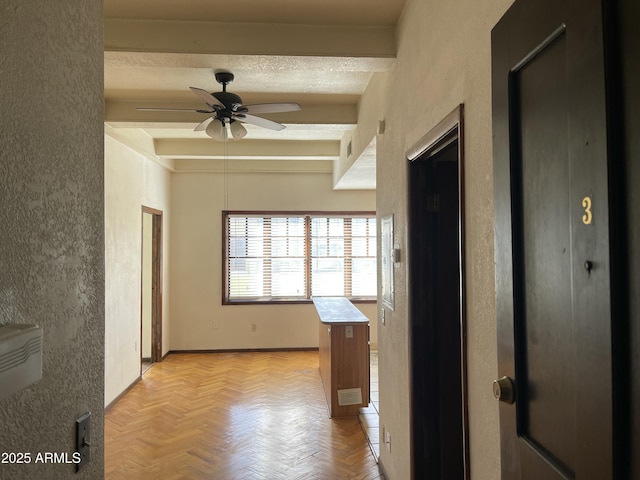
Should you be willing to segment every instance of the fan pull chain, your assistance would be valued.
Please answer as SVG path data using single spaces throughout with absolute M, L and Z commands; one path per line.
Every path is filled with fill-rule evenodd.
M 228 164 L 228 142 L 225 137 L 224 144 L 224 188 L 223 186 L 224 192 L 224 210 L 228 212 L 228 177 L 229 173 Z

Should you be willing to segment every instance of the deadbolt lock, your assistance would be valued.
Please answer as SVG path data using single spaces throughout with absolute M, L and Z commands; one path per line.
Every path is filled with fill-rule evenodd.
M 512 379 L 504 375 L 503 377 L 493 382 L 493 389 L 494 397 L 498 400 L 505 403 L 509 404 L 513 404 L 515 400 L 515 390 L 514 385 Z

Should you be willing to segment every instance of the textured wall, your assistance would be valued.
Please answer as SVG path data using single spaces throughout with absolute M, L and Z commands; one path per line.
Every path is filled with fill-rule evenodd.
M 0 452 L 71 453 L 75 450 L 75 420 L 88 410 L 93 414 L 92 460 L 77 478 L 103 478 L 104 272 L 103 193 L 103 63 L 102 1 L 2 0 L 0 7 L 0 324 L 24 322 L 38 324 L 44 328 L 43 377 L 39 382 L 0 401 Z M 68 478 L 74 472 L 74 465 L 33 463 L 27 465 L 0 464 L 0 478 L 13 480 L 31 478 Z
M 468 351 L 468 375 L 471 477 L 476 480 L 495 480 L 500 474 L 498 407 L 491 393 L 491 385 L 497 371 L 493 242 L 493 212 L 490 47 L 490 30 L 513 1 L 509 0 L 460 0 L 453 2 L 422 0 L 408 0 L 398 32 L 398 55 L 395 69 L 390 75 L 385 113 L 386 131 L 377 140 L 377 204 L 379 216 L 394 214 L 396 239 L 402 248 L 401 265 L 396 272 L 395 311 L 387 313 L 386 326 L 378 325 L 380 400 L 380 426 L 389 429 L 392 439 L 391 452 L 382 447 L 381 460 L 391 480 L 410 479 L 410 393 L 407 263 L 411 261 L 407 246 L 407 197 L 407 168 L 406 151 L 459 104 L 465 103 L 465 130 L 466 288 Z

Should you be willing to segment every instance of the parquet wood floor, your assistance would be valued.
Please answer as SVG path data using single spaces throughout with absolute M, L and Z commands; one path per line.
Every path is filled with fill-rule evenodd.
M 154 479 L 159 480 L 206 479 L 235 480 L 376 480 L 382 477 L 357 418 L 329 419 L 318 370 L 318 351 L 268 352 L 201 354 L 173 354 L 149 370 L 140 382 L 105 413 L 105 479 L 110 480 Z

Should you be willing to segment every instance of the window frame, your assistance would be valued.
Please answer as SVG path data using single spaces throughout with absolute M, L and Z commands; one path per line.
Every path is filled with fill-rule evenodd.
M 376 219 L 376 250 L 375 254 L 377 271 L 377 264 L 378 222 L 375 211 L 287 211 L 276 210 L 272 211 L 262 210 L 257 211 L 241 210 L 223 210 L 221 218 L 222 230 L 222 289 L 221 296 L 223 305 L 305 304 L 312 303 L 311 286 L 312 233 L 310 224 L 313 217 L 330 217 L 346 218 L 363 217 Z M 279 217 L 305 217 L 305 298 L 295 297 L 246 297 L 241 299 L 233 300 L 228 298 L 229 284 L 229 235 L 228 216 Z M 377 291 L 373 297 L 348 297 L 352 303 L 372 304 L 377 302 Z M 353 273 L 350 278 L 353 279 Z

